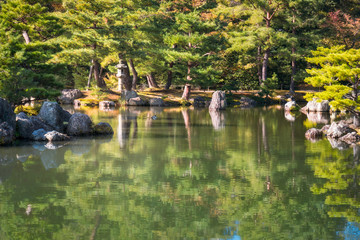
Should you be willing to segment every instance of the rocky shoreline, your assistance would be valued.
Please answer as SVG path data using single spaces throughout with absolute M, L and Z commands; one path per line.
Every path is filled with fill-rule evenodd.
M 55 142 L 60 141 L 69 141 L 72 137 L 98 135 L 112 135 L 114 132 L 110 124 L 102 122 L 95 125 L 87 114 L 77 113 L 71 114 L 65 110 L 56 102 L 44 102 L 38 115 L 29 117 L 23 111 L 16 115 L 11 106 L 5 99 L 0 98 L 0 145 L 8 145 L 13 143 L 17 139 L 23 139 L 33 141 Z

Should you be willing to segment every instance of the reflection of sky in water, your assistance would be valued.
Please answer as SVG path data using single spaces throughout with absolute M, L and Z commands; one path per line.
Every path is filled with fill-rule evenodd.
M 353 222 L 348 222 L 346 225 L 345 230 L 340 232 L 337 232 L 337 235 L 344 238 L 346 240 L 356 240 L 360 239 L 360 231 L 359 227 L 360 227 L 359 223 Z
M 239 221 L 235 221 L 236 226 L 235 227 L 231 227 L 231 226 L 225 228 L 224 233 L 225 236 L 231 236 L 229 237 L 231 238 L 227 237 L 226 238 L 226 240 L 241 240 L 241 238 L 238 234 L 238 227 L 240 223 Z M 224 240 L 225 240 L 225 239 L 221 239 Z

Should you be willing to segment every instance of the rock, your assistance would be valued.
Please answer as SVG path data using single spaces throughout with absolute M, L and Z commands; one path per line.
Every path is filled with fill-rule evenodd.
M 257 102 L 254 100 L 248 97 L 241 97 L 240 102 L 241 102 L 241 106 L 244 107 L 253 107 L 257 105 Z
M 309 102 L 308 102 L 306 106 L 302 109 L 303 111 L 312 112 L 328 112 L 330 111 L 330 107 L 329 102 L 330 101 L 326 100 L 319 102 L 317 100 L 313 100 Z
M 99 104 L 99 108 L 102 109 L 113 107 L 115 107 L 115 102 L 111 101 L 101 101 Z
M 290 101 L 286 103 L 284 107 L 285 111 L 294 111 L 299 109 L 299 107 L 296 103 L 295 101 Z
M 193 106 L 197 108 L 209 107 L 210 103 L 210 101 L 208 101 L 204 98 L 200 96 L 196 96 L 198 97 L 195 97 L 193 102 Z
M 77 136 L 88 135 L 92 134 L 93 130 L 92 129 L 92 122 L 89 116 L 80 113 L 76 113 L 72 115 L 69 121 L 67 128 L 67 134 L 70 136 Z
M 6 100 L 2 98 L 0 98 L 0 124 L 4 122 L 7 122 L 9 127 L 10 126 L 13 129 L 17 128 L 16 127 L 16 116 L 9 102 Z
M 140 97 L 136 97 L 134 98 L 130 98 L 127 103 L 128 106 L 144 106 L 146 104 L 144 100 L 143 101 Z
M 307 130 L 305 134 L 306 139 L 311 140 L 316 140 L 322 137 L 323 136 L 323 132 L 321 130 L 314 128 L 310 128 L 312 129 Z
M 76 89 L 64 89 L 63 91 L 62 89 L 61 95 L 58 99 L 60 103 L 65 104 L 73 104 L 75 99 L 80 98 L 81 98 L 83 94 L 82 93 L 80 90 Z
M 0 146 L 3 145 L 7 145 L 12 143 L 15 139 L 14 128 L 12 128 L 10 124 L 7 122 L 2 122 L 0 125 Z
M 47 131 L 51 131 L 55 129 L 54 128 L 42 121 L 40 117 L 36 116 L 32 116 L 31 118 L 30 116 L 30 122 L 33 124 L 34 130 L 43 129 Z
M 64 121 L 68 120 L 67 117 L 69 117 L 65 110 L 62 109 L 58 103 L 54 102 L 44 102 L 41 108 L 39 113 L 39 117 L 47 124 L 54 128 L 56 131 L 63 132 L 64 130 Z
M 355 132 L 355 130 L 340 122 L 339 123 L 333 122 L 330 126 L 328 130 L 327 131 L 327 136 L 333 138 L 340 138 L 345 135 L 352 132 Z
M 16 121 L 18 134 L 20 138 L 22 138 L 26 139 L 30 138 L 32 133 L 34 130 L 34 124 L 31 122 L 29 117 L 23 112 L 22 112 L 16 115 Z
M 34 133 L 32 133 L 30 138 L 33 140 L 38 141 L 45 141 L 46 139 L 45 135 L 47 132 L 47 131 L 43 129 L 39 129 L 34 131 L 32 132 Z
M 327 134 L 327 132 L 330 127 L 330 125 L 324 125 L 321 129 L 321 131 L 325 134 Z
M 94 133 L 100 135 L 110 135 L 114 133 L 113 129 L 109 123 L 108 123 L 101 122 L 96 125 L 95 125 L 94 129 Z
M 349 133 L 345 135 L 338 139 L 345 142 L 349 144 L 352 144 L 360 141 L 360 137 L 356 132 L 353 132 Z
M 226 109 L 226 105 L 227 107 L 225 92 L 221 91 L 215 91 L 212 96 L 212 99 L 209 108 L 211 110 L 222 110 Z
M 125 102 L 126 100 L 127 102 L 132 98 L 137 98 L 138 96 L 138 95 L 135 91 L 131 90 L 132 91 L 124 91 L 124 93 L 123 93 L 125 98 Z
M 75 107 L 80 107 L 81 105 L 81 101 L 79 100 L 74 100 L 74 102 L 73 102 Z
M 163 100 L 164 99 L 158 98 L 151 98 L 149 102 L 150 106 L 158 106 L 162 107 L 166 105 L 165 104 Z
M 58 141 L 66 141 L 70 140 L 70 137 L 64 134 L 60 133 L 56 131 L 50 131 L 52 132 L 48 132 L 44 135 L 47 140 L 51 142 Z

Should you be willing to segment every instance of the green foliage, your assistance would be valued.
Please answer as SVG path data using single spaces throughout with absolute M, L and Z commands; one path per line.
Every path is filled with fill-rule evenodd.
M 359 112 L 359 101 L 358 94 L 359 88 L 358 90 L 360 71 L 360 49 L 352 49 L 346 50 L 344 46 L 333 46 L 335 47 L 327 48 L 320 47 L 315 51 L 313 51 L 313 57 L 307 59 L 308 62 L 319 66 L 308 70 L 307 71 L 311 76 L 305 79 L 305 81 L 315 87 L 324 87 L 323 91 L 315 93 L 310 93 L 305 96 L 308 101 L 313 98 L 317 98 L 320 100 L 330 100 L 331 107 L 335 110 L 348 110 L 354 112 Z
M 29 106 L 24 105 L 20 105 L 16 107 L 14 111 L 15 113 L 16 114 L 20 114 L 18 113 L 23 112 L 30 116 L 38 115 L 41 108 L 41 105 Z

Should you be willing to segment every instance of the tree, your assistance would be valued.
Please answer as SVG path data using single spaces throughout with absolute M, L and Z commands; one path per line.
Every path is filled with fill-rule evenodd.
M 316 51 L 312 51 L 313 57 L 307 58 L 308 62 L 320 66 L 306 70 L 311 76 L 303 80 L 315 87 L 324 87 L 324 91 L 313 93 L 309 93 L 304 97 L 308 100 L 315 98 L 322 100 L 330 100 L 331 107 L 336 110 L 347 110 L 358 115 L 360 114 L 359 84 L 360 82 L 360 49 L 352 49 L 346 50 L 344 46 L 336 46 L 329 48 L 319 47 Z

